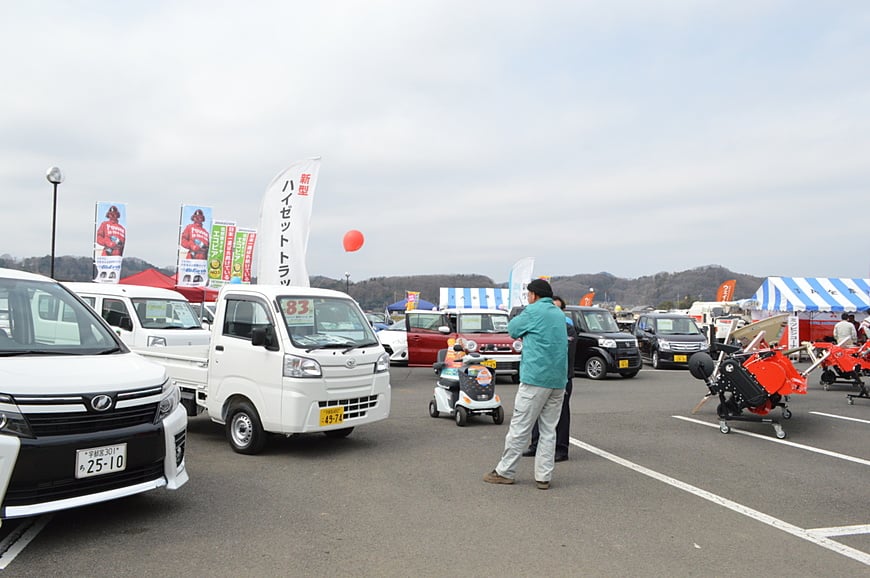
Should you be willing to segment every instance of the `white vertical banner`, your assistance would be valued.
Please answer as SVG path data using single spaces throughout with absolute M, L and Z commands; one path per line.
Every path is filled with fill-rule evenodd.
M 256 251 L 257 255 L 258 283 L 289 285 L 308 287 L 310 283 L 306 265 L 306 257 L 312 207 L 321 158 L 313 157 L 292 164 L 277 175 L 269 184 L 262 199 L 259 217 Z
M 797 313 L 789 316 L 787 325 L 788 331 L 788 349 L 794 349 L 800 347 L 800 328 L 799 319 Z
M 509 278 L 509 308 L 528 305 L 528 295 L 526 287 L 531 280 L 533 271 L 534 261 L 533 257 L 526 257 L 516 262 L 512 267 Z

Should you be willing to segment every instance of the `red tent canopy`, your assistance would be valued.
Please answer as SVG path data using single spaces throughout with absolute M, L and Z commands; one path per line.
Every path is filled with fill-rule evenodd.
M 175 277 L 166 275 L 156 269 L 151 268 L 121 279 L 119 283 L 124 284 L 147 286 L 174 290 L 182 294 L 192 303 L 212 302 L 216 301 L 218 295 L 218 291 L 214 289 L 205 287 L 199 287 L 177 286 Z

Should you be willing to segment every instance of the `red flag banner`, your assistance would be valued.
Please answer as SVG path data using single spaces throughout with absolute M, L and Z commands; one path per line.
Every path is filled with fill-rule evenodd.
M 582 297 L 579 303 L 580 306 L 591 306 L 593 303 L 595 292 L 589 292 Z
M 722 283 L 718 289 L 716 299 L 719 302 L 730 301 L 733 299 L 734 293 L 736 286 L 736 279 L 731 279 L 733 280 L 728 280 Z

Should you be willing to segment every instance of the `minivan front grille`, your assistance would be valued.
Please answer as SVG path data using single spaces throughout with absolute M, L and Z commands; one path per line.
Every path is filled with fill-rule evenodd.
M 673 351 L 694 352 L 706 349 L 706 344 L 699 342 L 681 342 L 669 341 L 670 347 Z
M 14 396 L 14 401 L 18 406 L 30 426 L 32 434 L 37 437 L 83 434 L 113 430 L 153 423 L 156 416 L 162 385 L 134 390 L 101 394 L 53 395 L 24 395 Z M 111 399 L 106 411 L 96 411 L 94 403 L 96 397 L 107 397 Z
M 122 409 L 117 409 L 101 414 L 96 414 L 83 412 L 77 413 L 71 413 L 25 414 L 35 437 L 91 433 L 128 427 L 151 423 L 154 421 L 157 409 L 157 403 Z

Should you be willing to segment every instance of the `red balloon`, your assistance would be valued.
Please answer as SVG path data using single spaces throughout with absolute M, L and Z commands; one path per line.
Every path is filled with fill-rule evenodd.
M 359 230 L 350 230 L 344 235 L 343 244 L 345 251 L 350 252 L 359 250 L 362 246 L 364 242 L 364 236 Z

